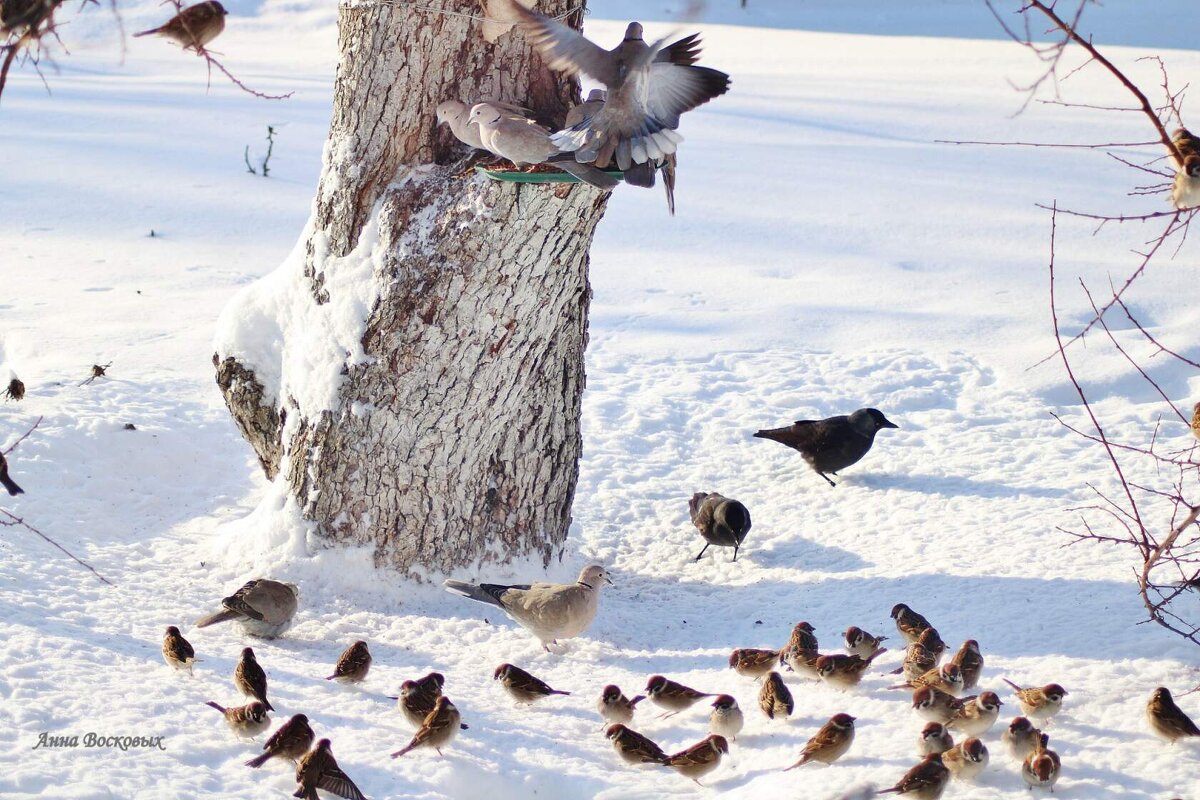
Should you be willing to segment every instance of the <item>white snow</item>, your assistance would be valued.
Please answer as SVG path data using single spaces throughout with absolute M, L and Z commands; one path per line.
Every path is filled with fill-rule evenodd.
M 1053 350 L 1047 299 L 1048 214 L 1033 203 L 1129 213 L 1165 209 L 1165 197 L 1125 197 L 1144 178 L 1092 151 L 945 146 L 933 140 L 1147 141 L 1146 123 L 1136 116 L 1021 104 L 1009 84 L 1037 76 L 1031 55 L 1004 38 L 981 3 L 944 0 L 759 0 L 714 2 L 703 25 L 706 62 L 733 74 L 732 92 L 684 118 L 676 219 L 668 217 L 661 192 L 620 187 L 595 238 L 582 469 L 567 557 L 547 577 L 570 581 L 586 561 L 606 562 L 615 576 L 594 626 L 563 655 L 552 655 L 494 610 L 373 568 L 370 551 L 323 549 L 280 487 L 268 485 L 225 410 L 212 378 L 213 341 L 259 344 L 239 353 L 262 367 L 289 351 L 272 388 L 304 369 L 326 369 L 304 407 L 329 407 L 338 377 L 327 368 L 352 349 L 374 296 L 369 274 L 356 274 L 348 306 L 278 315 L 311 205 L 326 133 L 336 53 L 335 4 L 298 0 L 230 0 L 230 27 L 218 42 L 227 64 L 256 89 L 297 94 L 278 104 L 248 97 L 159 40 L 130 39 L 123 61 L 108 11 L 92 8 L 61 32 L 73 51 L 46 75 L 52 95 L 28 69 L 15 73 L 0 105 L 4 181 L 0 182 L 0 375 L 19 374 L 29 390 L 23 403 L 0 405 L 0 447 L 45 417 L 9 460 L 27 494 L 2 504 L 65 544 L 118 585 L 110 589 L 26 530 L 0 529 L 0 798 L 285 798 L 295 787 L 287 767 L 244 768 L 256 747 L 236 741 L 204 701 L 235 702 L 230 676 L 240 648 L 251 643 L 268 673 L 277 719 L 305 712 L 368 798 L 789 796 L 824 800 L 868 783 L 890 786 L 916 759 L 917 719 L 879 673 L 847 696 L 789 677 L 798 705 L 792 721 L 769 723 L 756 709 L 757 686 L 725 667 L 731 648 L 782 645 L 794 623 L 807 618 L 830 651 L 848 624 L 893 636 L 887 610 L 904 601 L 931 618 L 951 645 L 976 637 L 987 659 L 984 684 L 1061 682 L 1072 694 L 1049 730 L 1064 767 L 1055 795 L 1068 799 L 1200 797 L 1196 744 L 1162 745 L 1141 719 L 1151 688 L 1162 683 L 1181 693 L 1199 683 L 1195 648 L 1142 620 L 1127 552 L 1062 544 L 1089 483 L 1113 486 L 1103 454 L 1062 430 L 1048 412 L 1079 418 L 1079 404 L 1056 362 L 1026 369 Z M 749 724 L 705 789 L 662 769 L 626 767 L 603 738 L 593 704 L 608 681 L 633 694 L 656 672 L 740 700 Z M 1196 74 L 1193 2 L 1112 0 L 1087 12 L 1101 45 L 1146 88 L 1158 86 L 1157 66 L 1135 59 L 1161 53 L 1179 86 Z M 874 404 L 899 424 L 832 491 L 788 449 L 749 436 L 756 429 Z M 1152 225 L 1105 228 L 1059 219 L 1060 316 L 1071 325 L 1087 318 L 1075 275 L 1099 290 L 1125 275 Z M 250 576 L 295 580 L 302 590 L 298 621 L 285 640 L 261 644 L 228 625 L 196 631 L 189 624 Z M 1133 290 L 1135 310 L 1163 342 L 1196 356 L 1195 242 L 1157 263 Z M 445 753 L 388 758 L 412 733 L 385 694 L 435 668 L 470 726 Z M 1092 338 L 1077 351 L 1100 409 L 1123 436 L 1149 435 L 1160 408 Z M 747 503 L 755 522 L 737 563 L 722 549 L 693 564 L 702 543 L 685 516 L 695 490 L 719 490 Z M 782 773 L 819 725 L 838 710 L 860 717 L 858 742 L 841 764 Z M 587 29 L 601 43 L 615 42 L 630 15 L 643 14 L 656 37 L 683 3 L 597 0 Z M 499 662 L 512 661 L 574 695 L 518 711 L 489 677 Z M 994 758 L 979 785 L 950 787 L 947 799 L 1029 796 L 998 744 L 999 725 L 987 739 Z M 163 736 L 165 750 L 32 749 L 42 734 Z M 674 750 L 706 734 L 703 706 L 664 722 L 640 711 L 633 726 Z M 366 638 L 376 662 L 362 689 L 322 681 L 343 648 Z M 158 649 L 167 624 L 179 624 L 202 658 L 191 678 L 164 666 Z M 1127 102 L 1108 75 L 1089 68 L 1064 85 L 1067 99 L 1111 105 Z M 1191 408 L 1200 379 L 1162 361 L 1155 374 L 1176 403 Z M 246 174 L 241 153 L 261 158 L 268 123 L 279 129 L 270 179 Z M 128 31 L 162 18 L 161 5 L 123 2 Z M 500 582 L 546 577 L 529 561 L 481 577 Z M 79 387 L 92 363 L 111 362 L 110 376 Z M 1160 433 L 1188 447 L 1184 426 L 1167 420 Z M 1179 702 L 1200 719 L 1195 694 Z

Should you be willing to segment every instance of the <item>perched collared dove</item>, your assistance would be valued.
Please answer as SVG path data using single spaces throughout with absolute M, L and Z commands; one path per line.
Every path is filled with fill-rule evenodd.
M 582 570 L 576 583 L 570 584 L 539 583 L 528 585 L 471 584 L 455 580 L 446 580 L 444 585 L 448 591 L 470 599 L 499 607 L 513 620 L 534 634 L 548 652 L 548 645 L 558 640 L 576 637 L 585 631 L 595 617 L 602 581 L 612 582 L 605 568 L 598 565 L 591 565 Z
M 602 89 L 592 89 L 585 101 L 573 107 L 568 111 L 564 124 L 564 128 L 570 128 L 590 120 L 603 106 L 607 97 L 607 92 Z
M 221 600 L 222 610 L 198 620 L 195 626 L 201 628 L 231 620 L 237 620 L 247 634 L 262 638 L 275 638 L 284 632 L 290 625 L 297 609 L 298 591 L 296 585 L 267 579 L 256 579 L 248 582 L 232 595 Z
M 663 39 L 647 45 L 640 22 L 629 23 L 622 43 L 612 50 L 604 50 L 564 24 L 527 9 L 512 0 L 494 0 L 517 23 L 553 69 L 573 74 L 582 73 L 604 84 L 608 93 L 605 105 L 588 122 L 556 133 L 553 140 L 564 151 L 575 153 L 576 160 L 605 168 L 614 158 L 621 170 L 628 170 L 633 164 L 659 160 L 674 151 L 682 138 L 676 131 L 681 114 L 729 91 L 729 75 L 719 71 L 694 65 L 700 51 L 696 34 L 664 47 Z
M 481 140 L 478 125 L 468 120 L 472 106 L 477 103 L 468 104 L 455 100 L 447 100 L 438 105 L 436 112 L 438 124 L 448 124 L 453 135 L 460 141 L 476 149 L 486 150 Z M 515 105 L 490 100 L 485 102 L 511 118 L 531 125 L 535 123 L 524 116 L 526 109 Z
M 548 131 L 540 126 L 525 121 L 513 119 L 505 112 L 488 103 L 483 103 L 473 106 L 468 121 L 478 125 L 481 139 L 485 149 L 503 158 L 509 159 L 517 166 L 552 163 L 594 187 L 607 191 L 618 185 L 619 180 L 588 164 L 579 163 L 562 153 L 552 141 Z

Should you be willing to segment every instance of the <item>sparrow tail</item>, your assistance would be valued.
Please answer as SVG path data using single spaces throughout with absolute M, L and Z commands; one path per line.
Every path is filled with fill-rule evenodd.
M 15 496 L 24 493 L 24 490 L 17 484 L 6 474 L 0 474 L 0 482 L 11 496 Z
M 220 705 L 215 702 L 211 701 L 207 701 L 205 704 L 223 713 L 226 709 Z
M 248 766 L 254 768 L 260 768 L 271 758 L 273 754 L 268 752 L 266 752 L 245 763 Z
M 1002 678 L 1003 681 L 1012 688 L 1017 691 L 1021 691 L 1022 687 L 1019 686 L 1006 678 Z
M 402 756 L 409 752 L 415 745 L 410 743 L 409 745 L 391 754 L 391 758 L 397 758 Z
M 141 37 L 155 34 L 160 32 L 162 28 L 156 28 L 133 34 L 134 37 Z
M 610 191 L 620 184 L 618 179 L 589 164 L 582 164 L 569 159 L 556 163 L 560 168 L 584 182 L 603 191 Z
M 202 618 L 195 623 L 196 627 L 201 628 L 228 621 L 240 617 L 239 613 L 228 609 L 222 609 L 222 610 L 206 617 Z
M 638 703 L 647 698 L 643 695 L 637 695 L 629 701 L 629 705 L 631 709 L 635 708 Z

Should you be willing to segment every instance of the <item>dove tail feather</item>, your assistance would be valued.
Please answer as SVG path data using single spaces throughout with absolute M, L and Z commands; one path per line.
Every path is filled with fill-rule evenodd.
M 227 609 L 223 609 L 206 617 L 202 618 L 195 623 L 195 627 L 202 628 L 239 618 L 241 616 L 238 612 Z
M 444 585 L 447 591 L 469 599 L 503 608 L 498 596 L 508 587 L 489 584 L 475 585 L 455 580 L 445 580 Z
M 589 164 L 567 160 L 558 164 L 563 170 L 573 175 L 589 185 L 604 191 L 610 191 L 618 185 L 620 181 L 616 178 Z

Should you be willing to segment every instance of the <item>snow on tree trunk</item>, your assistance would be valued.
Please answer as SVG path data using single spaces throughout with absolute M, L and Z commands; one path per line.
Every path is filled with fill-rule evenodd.
M 480 35 L 480 22 L 402 5 L 341 5 L 339 25 L 340 58 L 322 176 L 309 225 L 284 266 L 239 294 L 225 310 L 216 339 L 218 380 L 227 404 L 270 478 L 277 472 L 306 519 L 328 543 L 373 546 L 377 563 L 417 574 L 537 553 L 546 564 L 563 551 L 581 449 L 580 418 L 589 298 L 588 249 L 608 196 L 581 184 L 514 185 L 463 173 L 462 146 L 436 124 L 435 106 L 444 99 L 500 99 L 534 108 L 540 121 L 558 124 L 578 97 L 578 83 L 548 71 L 516 31 L 489 45 Z M 447 10 L 479 15 L 479 0 L 439 0 Z M 573 0 L 543 0 L 538 10 L 556 16 L 577 5 Z

